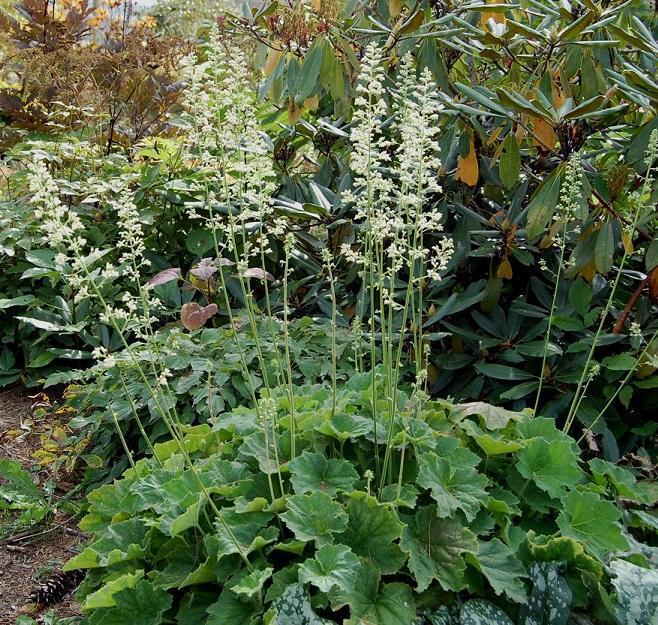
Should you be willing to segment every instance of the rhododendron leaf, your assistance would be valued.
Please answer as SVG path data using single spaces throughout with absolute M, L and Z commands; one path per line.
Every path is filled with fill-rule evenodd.
M 347 525 L 348 518 L 341 505 L 335 501 L 326 493 L 317 491 L 309 495 L 294 495 L 289 497 L 287 501 L 287 511 L 279 516 L 299 540 L 306 541 L 317 539 L 321 540 L 330 538 L 332 534 L 344 531 Z
M 172 596 L 164 590 L 156 588 L 150 583 L 142 579 L 134 588 L 126 588 L 114 594 L 115 607 L 99 609 L 91 613 L 87 620 L 90 625 L 160 625 L 164 612 L 170 608 L 172 601 Z
M 505 594 L 509 599 L 518 603 L 525 603 L 527 599 L 522 579 L 527 577 L 525 569 L 510 547 L 498 539 L 495 538 L 487 542 L 480 543 L 476 554 L 468 554 L 465 559 L 475 567 L 485 576 L 497 595 Z
M 315 559 L 309 559 L 304 562 L 299 569 L 299 581 L 303 583 L 311 583 L 323 592 L 327 592 L 334 587 L 347 591 L 353 587 L 355 578 L 359 571 L 361 564 L 359 559 L 346 545 L 325 545 L 316 552 Z
M 386 504 L 381 504 L 373 497 L 363 492 L 355 492 L 350 495 L 351 499 L 347 506 L 348 524 L 344 533 L 336 537 L 336 541 L 348 545 L 354 553 L 373 564 L 384 573 L 394 573 L 402 566 L 406 558 L 396 541 L 400 536 L 402 525 L 399 521 L 392 507 Z
M 273 614 L 273 619 L 268 621 L 268 625 L 332 625 L 330 621 L 320 617 L 313 611 L 308 595 L 302 584 L 292 584 L 286 588 L 282 594 L 273 603 L 273 607 L 271 611 Z
M 380 576 L 376 567 L 372 565 L 365 565 L 361 570 L 351 591 L 341 595 L 341 600 L 350 605 L 352 618 L 347 621 L 347 625 L 408 625 L 414 621 L 416 613 L 412 590 L 408 585 L 401 583 L 389 583 L 380 588 Z
M 628 548 L 628 541 L 623 536 L 619 522 L 621 514 L 618 508 L 613 504 L 602 499 L 596 493 L 572 491 L 561 499 L 563 509 L 557 519 L 557 524 L 563 534 L 582 541 L 590 552 L 598 558 L 604 560 L 606 553 L 614 553 Z
M 463 580 L 465 564 L 462 554 L 469 552 L 474 553 L 477 548 L 477 540 L 474 534 L 454 519 L 441 519 L 437 517 L 435 506 L 426 506 L 418 509 L 414 516 L 402 517 L 406 524 L 403 530 L 400 545 L 409 556 L 408 567 L 416 579 L 418 592 L 422 592 L 436 579 L 444 589 L 457 592 L 465 586 Z
M 462 510 L 469 521 L 473 521 L 478 511 L 487 501 L 489 497 L 485 489 L 488 480 L 486 476 L 478 472 L 475 468 L 480 458 L 464 448 L 458 448 L 448 455 L 440 457 L 433 453 L 423 454 L 419 459 L 420 466 L 417 481 L 418 485 L 431 491 L 432 497 L 437 503 L 437 517 L 452 517 L 457 510 Z
M 317 491 L 325 492 L 332 496 L 336 494 L 338 490 L 348 491 L 352 490 L 354 482 L 358 479 L 358 474 L 349 461 L 342 459 L 328 459 L 322 454 L 305 452 L 288 463 L 288 467 L 291 473 L 291 481 L 296 494 L 302 494 Z
M 568 489 L 573 487 L 583 480 L 584 475 L 578 464 L 578 458 L 571 443 L 563 440 L 555 440 L 550 442 L 541 437 L 527 439 L 525 447 L 516 454 L 517 461 L 516 468 L 523 477 L 532 481 L 541 489 L 554 498 L 559 498 Z
M 176 280 L 182 279 L 182 274 L 181 269 L 176 267 L 167 269 L 158 273 L 148 280 L 146 284 L 146 288 L 153 288 L 160 285 Z

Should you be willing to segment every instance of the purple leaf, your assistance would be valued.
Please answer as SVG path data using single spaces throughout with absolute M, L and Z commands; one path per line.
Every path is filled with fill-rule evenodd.
M 218 308 L 216 304 L 210 304 L 202 308 L 197 302 L 191 302 L 183 305 L 181 309 L 181 322 L 185 328 L 192 331 L 197 330 L 204 326 L 209 319 L 218 312 Z
M 191 274 L 203 280 L 208 280 L 217 272 L 217 268 L 214 263 L 214 260 L 209 258 L 205 258 L 200 261 L 198 265 L 190 271 Z
M 174 280 L 178 280 L 182 278 L 181 268 L 170 268 L 165 270 L 158 273 L 149 280 L 146 285 L 146 288 L 150 288 L 164 284 Z
M 255 267 L 253 268 L 249 268 L 243 272 L 243 277 L 250 278 L 254 277 L 262 280 L 265 279 L 270 281 L 274 281 L 274 277 L 268 272 L 259 267 Z

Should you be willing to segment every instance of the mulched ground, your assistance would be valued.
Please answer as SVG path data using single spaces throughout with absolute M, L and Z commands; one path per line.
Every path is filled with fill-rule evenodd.
M 0 541 L 0 625 L 14 625 L 17 617 L 22 613 L 28 613 L 38 620 L 39 608 L 29 604 L 30 594 L 55 570 L 77 553 L 84 537 L 76 528 L 75 520 L 70 512 L 65 514 L 56 514 L 45 523 L 24 532 L 11 535 Z M 32 453 L 41 447 L 40 434 L 48 428 L 47 417 L 35 418 L 32 407 L 49 398 L 21 389 L 0 392 L 0 457 L 17 461 L 27 470 L 33 470 L 37 467 Z M 69 616 L 79 614 L 79 609 L 72 597 L 67 597 L 63 602 L 54 607 L 60 616 Z M 44 480 L 48 477 L 43 471 L 34 473 L 36 481 Z

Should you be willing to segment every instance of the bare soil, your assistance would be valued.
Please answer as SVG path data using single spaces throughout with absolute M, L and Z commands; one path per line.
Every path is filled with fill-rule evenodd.
M 38 621 L 38 614 L 44 610 L 30 603 L 30 596 L 52 571 L 59 568 L 69 559 L 79 551 L 83 536 L 75 527 L 75 517 L 69 512 L 53 514 L 47 521 L 24 532 L 11 535 L 0 541 L 0 625 L 14 625 L 19 614 L 29 614 Z M 37 483 L 45 481 L 49 475 L 37 466 L 33 454 L 41 445 L 40 433 L 48 426 L 44 421 L 49 417 L 35 418 L 33 412 L 34 405 L 47 404 L 50 399 L 46 396 L 17 388 L 0 393 L 0 457 L 17 461 L 27 470 L 33 471 L 33 477 Z M 73 598 L 67 597 L 63 602 L 53 607 L 61 617 L 79 614 L 79 609 Z

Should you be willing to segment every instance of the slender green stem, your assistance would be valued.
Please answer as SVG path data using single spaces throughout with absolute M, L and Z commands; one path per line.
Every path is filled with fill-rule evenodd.
M 553 292 L 551 305 L 549 313 L 548 324 L 543 350 L 541 368 L 539 378 L 539 385 L 537 391 L 534 407 L 534 414 L 537 414 L 544 378 L 544 373 L 546 366 L 548 355 L 548 347 L 550 343 L 554 317 L 556 309 L 557 297 L 560 285 L 566 247 L 566 243 L 568 220 L 564 219 L 561 242 L 559 262 L 556 275 L 556 280 Z

